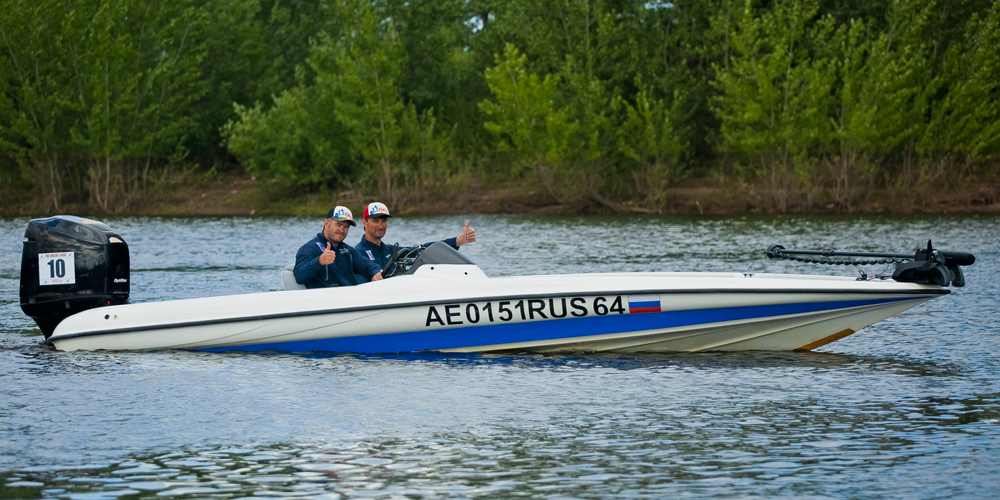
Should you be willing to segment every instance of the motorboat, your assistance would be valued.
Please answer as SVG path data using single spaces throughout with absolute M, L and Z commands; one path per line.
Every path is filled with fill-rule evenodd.
M 21 308 L 39 324 L 47 343 L 62 351 L 180 349 L 206 351 L 319 351 L 372 353 L 400 353 L 417 351 L 575 353 L 607 352 L 634 353 L 690 351 L 813 350 L 950 291 L 948 286 L 964 286 L 963 267 L 976 260 L 968 253 L 938 251 L 929 245 L 911 254 L 790 250 L 774 244 L 766 251 L 768 257 L 832 264 L 891 263 L 893 275 L 849 277 L 749 273 L 647 272 L 488 277 L 476 264 L 444 243 L 393 256 L 391 278 L 356 286 L 304 290 L 286 278 L 284 291 L 129 304 L 128 248 L 123 238 L 103 223 L 70 215 L 31 220 L 25 233 L 21 275 Z

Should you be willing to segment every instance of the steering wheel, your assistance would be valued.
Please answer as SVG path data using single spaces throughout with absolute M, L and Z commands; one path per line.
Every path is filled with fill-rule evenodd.
M 399 276 L 405 273 L 413 263 L 416 258 L 426 247 L 420 244 L 416 247 L 404 249 L 403 251 L 399 251 L 399 243 L 393 244 L 393 251 L 390 259 L 382 270 L 384 278 Z M 389 275 L 385 274 L 394 263 L 396 266 Z
M 393 274 L 389 275 L 386 274 L 389 268 L 394 264 L 395 264 L 399 253 L 399 246 L 398 242 L 394 243 L 392 252 L 389 260 L 384 267 L 379 271 L 382 273 L 383 279 L 394 276 L 397 274 L 394 269 Z M 396 266 L 398 271 L 399 266 Z

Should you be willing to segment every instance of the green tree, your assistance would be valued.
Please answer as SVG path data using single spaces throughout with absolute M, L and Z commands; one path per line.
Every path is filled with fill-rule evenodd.
M 480 150 L 485 132 L 476 104 L 489 94 L 483 76 L 485 65 L 479 66 L 474 54 L 473 41 L 480 26 L 473 19 L 470 2 L 463 0 L 385 0 L 387 17 L 392 19 L 394 30 L 403 46 L 406 56 L 397 84 L 402 99 L 414 105 L 419 114 L 433 109 L 438 129 L 454 127 L 455 147 L 470 152 Z
M 74 143 L 81 146 L 91 165 L 88 173 L 91 200 L 103 211 L 123 209 L 136 194 L 146 194 L 150 166 L 154 158 L 163 158 L 170 155 L 185 156 L 184 141 L 194 126 L 191 115 L 191 105 L 206 91 L 200 79 L 205 48 L 202 33 L 208 23 L 206 13 L 185 0 L 162 0 L 158 2 L 133 1 L 101 2 L 94 10 L 86 12 L 89 22 L 82 26 L 87 51 L 74 55 L 72 65 L 80 92 L 78 98 L 82 120 L 69 130 Z M 112 190 L 112 183 L 118 183 L 118 190 Z
M 680 107 L 685 100 L 677 89 L 670 105 L 664 100 L 650 96 L 654 93 L 638 81 L 636 86 L 643 89 L 635 95 L 634 103 L 618 98 L 613 105 L 616 109 L 621 108 L 622 117 L 616 127 L 618 152 L 639 165 L 633 173 L 639 195 L 644 195 L 651 206 L 662 207 L 667 203 L 666 193 L 673 181 L 683 173 L 680 162 L 687 152 L 689 144 L 686 139 L 688 132 L 686 119 L 691 115 Z
M 13 71 L 5 89 L 15 107 L 10 131 L 18 136 L 37 178 L 47 179 L 50 206 L 58 209 L 64 173 L 87 172 L 78 187 L 86 190 L 93 205 L 103 211 L 120 210 L 145 191 L 151 165 L 170 155 L 184 156 L 183 141 L 191 127 L 190 106 L 204 92 L 200 80 L 204 43 L 198 40 L 205 23 L 204 12 L 184 0 L 138 1 L 91 0 L 67 3 L 48 0 L 40 3 L 19 2 L 0 19 L 0 31 Z M 60 27 L 52 34 L 49 26 Z
M 485 76 L 494 100 L 483 100 L 478 107 L 489 118 L 484 127 L 497 138 L 499 149 L 514 153 L 516 176 L 525 167 L 536 171 L 552 196 L 561 203 L 570 203 L 570 199 L 554 178 L 553 170 L 558 169 L 561 162 L 568 154 L 571 136 L 578 130 L 578 124 L 570 120 L 569 111 L 566 107 L 557 107 L 555 101 L 558 78 L 551 74 L 542 79 L 526 70 L 527 57 L 512 45 L 507 45 L 502 57 L 497 55 L 497 65 L 486 70 Z
M 1000 4 L 995 3 L 981 16 L 975 13 L 968 23 L 964 40 L 948 48 L 941 70 L 928 89 L 935 93 L 944 93 L 943 97 L 933 102 L 929 122 L 917 145 L 918 151 L 923 155 L 940 162 L 949 169 L 941 173 L 954 173 L 961 181 L 962 171 L 954 171 L 956 167 L 965 167 L 972 163 L 1000 158 L 1000 48 Z
M 352 25 L 351 36 L 344 36 L 334 44 L 329 40 L 317 45 L 313 52 L 312 66 L 316 73 L 316 85 L 320 92 L 329 92 L 332 105 L 331 110 L 347 134 L 352 155 L 365 163 L 376 167 L 380 174 L 377 178 L 382 197 L 391 203 L 395 201 L 393 195 L 393 180 L 396 174 L 396 163 L 400 155 L 399 147 L 402 131 L 399 123 L 405 106 L 396 87 L 402 70 L 401 64 L 405 59 L 403 46 L 391 22 L 381 25 L 381 19 L 372 9 L 359 9 Z
M 399 180 L 423 182 L 423 171 L 446 161 L 439 156 L 449 154 L 450 131 L 440 131 L 432 109 L 418 113 L 412 103 L 405 102 L 399 91 L 399 79 L 405 67 L 406 53 L 391 20 L 383 22 L 385 12 L 364 2 L 347 2 L 342 7 L 343 30 L 339 35 L 321 34 L 307 61 L 308 67 L 300 68 L 298 85 L 277 98 L 273 108 L 237 106 L 238 121 L 229 122 L 224 132 L 231 150 L 242 158 L 254 172 L 305 185 L 372 181 L 378 185 L 381 197 L 390 204 L 398 200 L 394 186 Z
M 742 11 L 734 0 L 682 0 L 669 2 L 624 3 L 619 16 L 623 35 L 611 45 L 615 52 L 616 66 L 613 87 L 620 88 L 622 97 L 638 104 L 640 93 L 651 105 L 662 102 L 663 109 L 671 110 L 671 128 L 684 146 L 684 153 L 670 171 L 665 182 L 670 183 L 678 178 L 679 168 L 704 175 L 713 160 L 718 139 L 719 120 L 711 110 L 710 99 L 715 90 L 709 83 L 715 76 L 712 63 L 727 66 L 727 40 L 734 17 L 732 11 Z M 646 189 L 651 194 L 656 191 L 650 177 L 651 184 Z
M 313 77 L 307 62 L 313 44 L 322 32 L 337 35 L 342 24 L 341 11 L 337 4 L 320 1 L 274 0 L 193 0 L 208 12 L 211 29 L 204 34 L 206 45 L 203 79 L 208 89 L 193 110 L 197 127 L 187 142 L 188 147 L 203 164 L 222 164 L 230 161 L 229 152 L 219 147 L 223 143 L 222 126 L 236 117 L 234 103 L 250 109 L 258 103 L 266 109 L 274 105 L 276 96 L 299 85 L 295 71 L 306 71 L 301 76 L 307 84 Z
M 750 164 L 753 172 L 765 179 L 771 197 L 764 202 L 781 212 L 794 208 L 797 185 L 809 185 L 816 173 L 813 167 L 816 153 L 824 149 L 831 137 L 830 122 L 831 91 L 835 77 L 832 61 L 825 57 L 813 57 L 812 46 L 824 44 L 833 29 L 832 18 L 826 17 L 814 22 L 818 10 L 816 4 L 805 0 L 786 0 L 775 3 L 772 9 L 756 15 L 748 1 L 741 19 L 736 25 L 731 40 L 733 51 L 727 67 L 716 66 L 717 78 L 713 84 L 719 92 L 713 107 L 721 122 L 722 147 L 739 155 Z
M 6 90 L 14 72 L 10 60 L 6 57 L 0 57 L 0 196 L 8 196 L 12 194 L 7 190 L 22 186 L 25 180 L 22 169 L 24 150 L 20 143 L 22 139 L 13 129 L 16 116 L 16 108 L 9 98 L 10 93 Z
M 317 114 L 312 112 L 317 104 L 314 89 L 302 84 L 275 97 L 273 107 L 267 110 L 259 103 L 252 107 L 234 104 L 236 117 L 225 125 L 222 134 L 226 139 L 228 150 L 239 157 L 247 169 L 254 174 L 274 179 L 280 179 L 301 185 L 323 185 L 332 180 L 350 179 L 349 175 L 340 168 L 345 162 L 347 156 L 346 145 L 339 145 L 330 139 L 339 132 L 339 127 L 331 114 Z
M 830 152 L 834 184 L 831 197 L 844 208 L 851 209 L 856 193 L 853 186 L 868 182 L 870 189 L 877 178 L 874 167 L 918 135 L 923 126 L 926 107 L 922 94 L 929 77 L 928 49 L 919 36 L 926 26 L 932 4 L 895 1 L 889 6 L 887 31 L 879 32 L 859 20 L 853 20 L 839 30 L 829 46 L 838 68 L 839 81 L 834 93 L 837 105 L 833 118 L 836 149 Z
M 69 127 L 73 122 L 74 87 L 64 68 L 74 33 L 64 20 L 73 9 L 55 2 L 35 2 L 12 0 L 0 12 L 0 40 L 3 44 L 4 64 L 0 68 L 4 73 L 0 82 L 7 111 L 3 123 L 6 148 L 15 150 L 14 154 L 25 157 L 29 166 L 27 174 L 45 193 L 44 207 L 58 210 L 62 199 L 64 173 L 71 167 L 65 163 L 71 152 Z

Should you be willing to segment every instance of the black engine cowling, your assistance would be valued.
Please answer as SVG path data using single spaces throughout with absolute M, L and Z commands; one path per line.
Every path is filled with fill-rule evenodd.
M 68 316 L 92 308 L 115 304 L 127 303 L 129 295 L 130 269 L 127 243 L 108 226 L 100 222 L 73 216 L 54 216 L 54 217 L 30 220 L 24 234 L 20 280 L 20 304 L 23 311 L 36 322 L 46 338 L 50 336 L 58 324 Z

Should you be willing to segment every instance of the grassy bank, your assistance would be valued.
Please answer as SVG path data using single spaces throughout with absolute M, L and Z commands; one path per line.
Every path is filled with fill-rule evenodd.
M 821 201 L 789 211 L 778 211 L 767 202 L 778 196 L 773 187 L 720 176 L 687 179 L 665 191 L 665 205 L 655 210 L 647 207 L 642 199 L 595 200 L 587 205 L 560 205 L 537 179 L 530 177 L 512 180 L 489 180 L 470 175 L 456 179 L 446 185 L 399 190 L 392 208 L 398 214 L 421 215 L 520 213 L 533 214 L 608 213 L 711 214 L 790 213 L 812 214 L 929 213 L 1000 213 L 1000 179 L 992 178 L 950 189 L 940 189 L 928 182 L 904 189 L 871 190 L 856 196 L 857 202 L 849 207 Z M 156 182 L 146 196 L 137 199 L 119 211 L 102 211 L 84 198 L 64 200 L 56 210 L 38 188 L 9 182 L 0 187 L 0 216 L 23 216 L 40 217 L 61 213 L 66 214 L 156 216 L 183 215 L 315 215 L 323 213 L 333 205 L 342 204 L 359 211 L 368 201 L 383 200 L 376 188 L 345 186 L 335 191 L 304 192 L 301 188 L 275 181 L 258 179 L 238 169 L 225 174 L 200 172 L 193 168 Z

